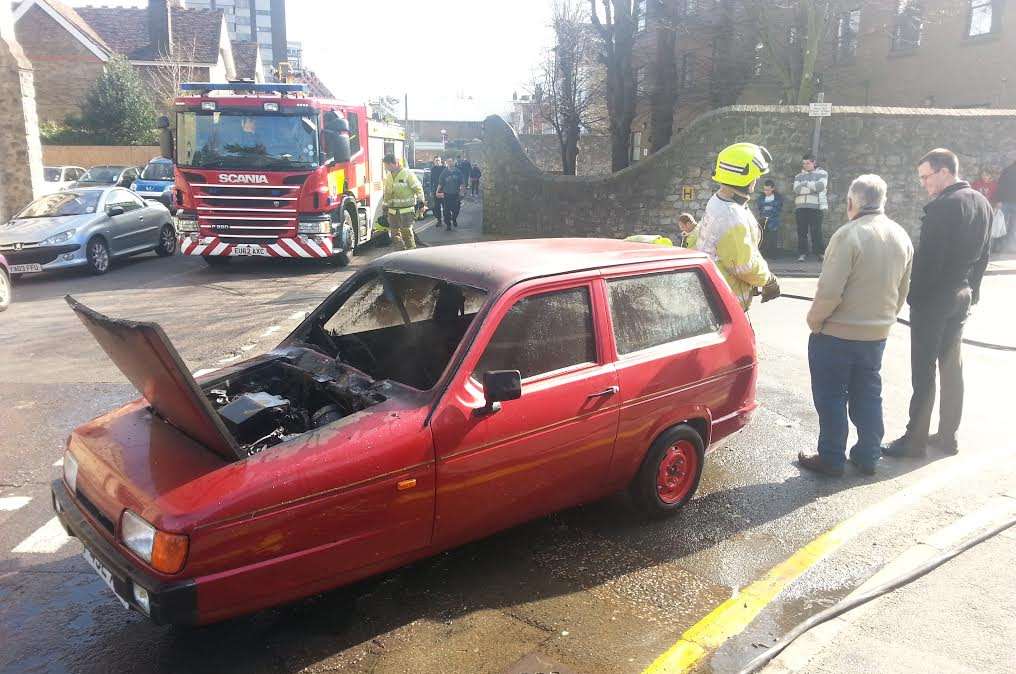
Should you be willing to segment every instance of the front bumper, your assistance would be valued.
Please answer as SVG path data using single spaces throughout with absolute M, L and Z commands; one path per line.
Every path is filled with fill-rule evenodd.
M 61 523 L 69 535 L 77 538 L 111 575 L 114 592 L 134 610 L 145 616 L 145 611 L 135 602 L 133 588 L 138 585 L 148 591 L 150 611 L 147 616 L 157 624 L 194 625 L 197 621 L 197 593 L 195 581 L 187 579 L 166 582 L 139 568 L 128 560 L 106 537 L 99 533 L 91 522 L 83 513 L 76 500 L 72 498 L 63 480 L 58 478 L 51 486 L 54 508 Z
M 10 265 L 39 264 L 44 271 L 54 270 L 80 266 L 87 262 L 85 252 L 81 244 L 72 241 L 71 243 L 49 246 L 36 246 L 26 247 L 19 250 L 10 250 L 6 245 L 0 251 L 5 257 Z

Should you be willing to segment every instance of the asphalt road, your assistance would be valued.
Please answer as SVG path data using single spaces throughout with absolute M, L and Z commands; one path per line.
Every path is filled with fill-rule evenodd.
M 0 323 L 0 672 L 536 672 L 639 672 L 721 603 L 824 532 L 855 514 L 875 509 L 898 492 L 933 480 L 936 488 L 877 522 L 793 582 L 750 626 L 696 665 L 703 671 L 733 671 L 800 619 L 840 598 L 920 536 L 1016 484 L 1012 461 L 992 458 L 1009 445 L 1009 383 L 1016 374 L 1016 354 L 967 349 L 968 410 L 959 457 L 912 462 L 884 461 L 876 478 L 851 473 L 836 482 L 802 474 L 792 462 L 799 449 L 813 449 L 817 430 L 809 393 L 803 301 L 781 300 L 751 309 L 761 357 L 758 415 L 747 430 L 709 456 L 699 493 L 680 515 L 663 523 L 641 520 L 621 495 L 538 520 L 350 588 L 202 629 L 159 628 L 120 608 L 82 557 L 80 544 L 54 534 L 48 489 L 70 428 L 136 396 L 63 302 L 66 293 L 111 316 L 159 321 L 193 370 L 213 368 L 269 349 L 345 277 L 377 252 L 355 258 L 351 268 L 338 269 L 305 262 L 241 261 L 224 270 L 207 268 L 200 259 L 141 257 L 122 263 L 104 278 L 70 274 L 20 280 L 15 303 Z M 885 373 L 887 429 L 890 436 L 902 430 L 909 387 L 907 331 L 898 328 L 888 344 Z M 479 204 L 466 203 L 459 232 L 427 231 L 423 237 L 434 243 L 460 241 L 478 233 Z M 1014 297 L 1016 278 L 994 277 L 986 282 L 985 297 Z M 787 281 L 787 292 L 809 294 L 814 280 Z M 992 335 L 995 322 L 978 316 L 979 338 Z

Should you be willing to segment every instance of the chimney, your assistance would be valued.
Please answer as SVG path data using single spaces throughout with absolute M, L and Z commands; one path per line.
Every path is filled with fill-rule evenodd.
M 148 0 L 147 19 L 150 42 L 155 57 L 172 56 L 172 26 L 171 7 L 178 4 L 172 0 Z

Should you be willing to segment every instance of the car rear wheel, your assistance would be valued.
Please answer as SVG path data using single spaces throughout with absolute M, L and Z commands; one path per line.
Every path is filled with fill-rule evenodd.
M 86 249 L 86 255 L 89 271 L 96 275 L 102 275 L 109 271 L 111 262 L 111 258 L 108 245 L 104 239 L 100 237 L 93 237 L 88 243 Z
M 694 495 L 700 480 L 704 462 L 704 444 L 700 435 L 689 426 L 681 425 L 664 431 L 650 447 L 642 464 L 630 487 L 630 492 L 637 507 L 651 517 L 666 517 L 676 512 Z
M 10 305 L 13 299 L 13 286 L 10 278 L 6 272 L 0 270 L 0 312 L 5 311 Z
M 176 235 L 173 226 L 167 223 L 163 225 L 159 235 L 159 241 L 155 251 L 160 257 L 165 257 L 172 256 L 176 251 Z

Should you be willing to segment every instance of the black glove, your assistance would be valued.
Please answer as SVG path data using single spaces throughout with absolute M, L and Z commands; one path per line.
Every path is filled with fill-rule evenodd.
M 774 274 L 770 279 L 761 289 L 762 303 L 778 298 L 781 294 L 781 292 L 778 280 Z

